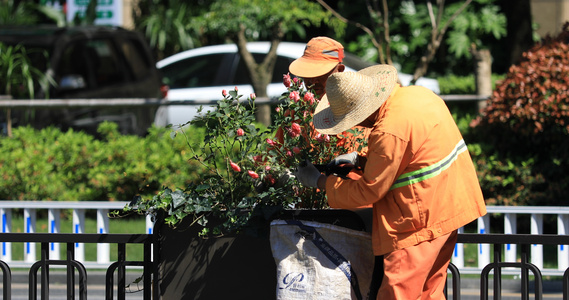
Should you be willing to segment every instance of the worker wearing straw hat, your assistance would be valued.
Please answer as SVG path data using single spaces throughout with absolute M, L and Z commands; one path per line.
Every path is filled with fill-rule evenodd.
M 384 277 L 376 299 L 444 299 L 447 268 L 456 243 L 457 229 L 486 214 L 484 201 L 472 161 L 462 137 L 443 100 L 428 89 L 419 86 L 401 87 L 397 83 L 397 71 L 390 65 L 377 65 L 359 71 L 332 74 L 327 80 L 326 93 L 315 110 L 314 125 L 317 131 L 326 134 L 336 134 L 357 125 L 371 128 L 366 157 L 351 153 L 335 158 L 331 164 L 348 162 L 364 168 L 363 176 L 358 180 L 322 175 L 310 162 L 305 166 L 299 166 L 295 174 L 299 181 L 306 186 L 317 187 L 326 192 L 330 207 L 348 209 L 373 204 L 373 218 L 372 241 L 375 256 L 384 255 Z

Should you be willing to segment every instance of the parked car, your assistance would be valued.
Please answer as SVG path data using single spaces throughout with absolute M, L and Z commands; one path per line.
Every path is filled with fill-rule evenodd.
M 220 99 L 222 90 L 231 90 L 237 86 L 241 95 L 248 95 L 253 92 L 250 77 L 245 65 L 238 52 L 236 44 L 223 44 L 221 45 L 207 46 L 184 51 L 159 61 L 157 65 L 164 77 L 164 81 L 169 87 L 167 99 L 171 101 L 187 101 L 195 105 L 171 105 L 166 108 L 167 122 L 175 125 L 184 124 L 198 115 L 197 111 L 200 104 L 204 105 L 204 110 Z M 287 90 L 282 83 L 283 75 L 287 73 L 289 64 L 304 53 L 305 43 L 281 42 L 276 50 L 278 55 L 272 80 L 267 89 L 267 95 L 274 98 L 278 97 Z M 347 71 L 356 71 L 371 65 L 371 64 L 350 53 L 346 53 L 344 61 Z M 269 50 L 270 42 L 251 42 L 247 44 L 248 49 L 259 62 L 264 56 Z M 439 88 L 438 83 L 435 79 L 421 78 L 415 84 L 425 86 L 439 94 Z M 398 74 L 403 85 L 408 85 L 413 77 L 408 74 Z
M 54 99 L 130 98 L 163 98 L 165 89 L 159 72 L 156 67 L 156 63 L 151 54 L 150 48 L 140 33 L 118 27 L 100 26 L 59 27 L 48 25 L 44 26 L 0 26 L 0 42 L 9 45 L 22 44 L 32 55 L 32 64 L 53 77 L 57 85 L 50 88 L 48 97 Z M 31 124 L 36 127 L 44 127 L 48 125 L 55 125 L 63 129 L 70 128 L 94 133 L 99 123 L 106 120 L 117 122 L 122 133 L 143 135 L 152 124 L 158 107 L 142 107 L 100 108 L 89 107 L 68 109 L 34 109 L 32 113 L 21 111 L 14 119 L 15 125 Z M 38 93 L 38 99 L 46 96 Z M 47 58 L 41 53 L 45 50 Z

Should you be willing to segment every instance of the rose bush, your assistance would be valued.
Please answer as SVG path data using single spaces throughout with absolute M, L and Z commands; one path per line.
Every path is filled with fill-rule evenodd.
M 315 164 L 324 165 L 337 155 L 345 152 L 343 145 L 337 141 L 344 136 L 330 136 L 318 134 L 314 131 L 312 124 L 312 113 L 317 103 L 314 93 L 306 90 L 301 80 L 285 74 L 282 81 L 288 89 L 280 98 L 275 111 L 274 123 L 268 128 L 264 128 L 255 122 L 255 95 L 251 94 L 244 102 L 236 87 L 233 91 L 222 90 L 222 98 L 218 103 L 216 109 L 205 113 L 203 117 L 191 121 L 171 133 L 173 137 L 181 135 L 188 141 L 188 129 L 192 126 L 204 127 L 206 134 L 203 142 L 198 144 L 188 144 L 189 160 L 199 163 L 202 167 L 201 181 L 192 183 L 184 188 L 175 188 L 165 187 L 156 195 L 149 199 L 137 197 L 119 214 L 134 212 L 153 215 L 162 214 L 167 225 L 176 226 L 183 218 L 192 217 L 193 223 L 202 226 L 201 235 L 219 235 L 246 229 L 250 230 L 257 224 L 255 220 L 266 221 L 284 209 L 291 208 L 322 209 L 327 207 L 325 194 L 300 185 L 292 174 L 298 164 L 307 160 Z M 207 224 L 212 217 L 221 220 L 221 224 L 212 227 Z M 359 132 L 351 132 L 356 137 Z

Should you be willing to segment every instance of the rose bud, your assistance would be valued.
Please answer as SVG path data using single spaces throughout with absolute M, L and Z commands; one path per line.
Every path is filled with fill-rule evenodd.
M 230 160 L 230 165 L 232 169 L 236 172 L 241 172 L 241 168 L 236 164 Z
M 269 183 L 271 186 L 275 184 L 276 183 L 276 179 L 270 174 L 269 173 L 266 177 L 266 179 Z
M 289 74 L 289 73 L 283 75 L 283 83 L 287 88 L 291 86 L 291 78 Z

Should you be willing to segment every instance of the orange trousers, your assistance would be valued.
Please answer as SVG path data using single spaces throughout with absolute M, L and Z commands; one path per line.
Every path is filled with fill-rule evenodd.
M 447 275 L 447 269 L 455 247 L 457 238 L 457 230 L 432 240 L 423 242 L 419 244 L 405 249 L 397 250 L 384 255 L 384 276 L 377 296 L 377 300 L 391 300 L 434 299 L 438 300 L 445 299 L 444 291 Z

